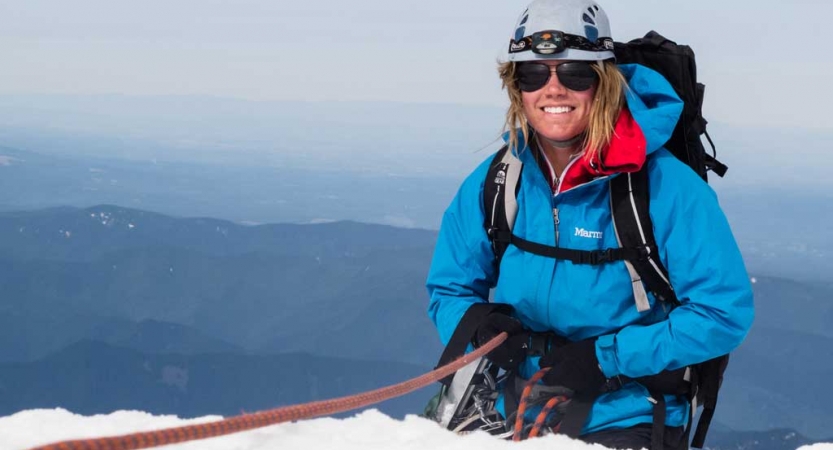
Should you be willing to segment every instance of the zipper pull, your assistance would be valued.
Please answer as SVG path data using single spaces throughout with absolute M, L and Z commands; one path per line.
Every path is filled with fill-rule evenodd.
M 560 221 L 559 216 L 559 212 L 557 207 L 553 207 L 553 217 L 555 228 L 556 246 L 558 246 L 559 240 L 559 227 Z

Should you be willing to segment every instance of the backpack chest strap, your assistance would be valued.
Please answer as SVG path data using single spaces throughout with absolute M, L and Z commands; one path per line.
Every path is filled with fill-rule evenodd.
M 611 262 L 642 260 L 648 257 L 651 252 L 649 247 L 610 248 L 598 250 L 581 250 L 550 246 L 526 240 L 508 232 L 508 242 L 524 251 L 538 255 L 552 258 L 571 261 L 575 264 L 592 265 L 598 265 Z

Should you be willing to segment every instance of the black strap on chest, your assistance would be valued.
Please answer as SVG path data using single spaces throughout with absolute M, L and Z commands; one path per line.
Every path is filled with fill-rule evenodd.
M 508 236 L 508 242 L 526 252 L 556 259 L 569 260 L 575 264 L 594 265 L 598 265 L 609 262 L 640 259 L 648 256 L 648 249 L 644 247 L 624 248 L 611 248 L 600 250 L 588 251 L 549 246 L 525 240 L 514 235 Z
M 669 280 L 668 273 L 661 261 L 653 230 L 653 223 L 650 216 L 648 166 L 647 161 L 637 173 L 624 173 L 610 179 L 610 197 L 611 211 L 617 235 L 623 249 L 635 248 L 642 251 L 637 258 L 626 258 L 632 264 L 645 286 L 658 300 L 671 303 L 676 306 L 679 302 Z

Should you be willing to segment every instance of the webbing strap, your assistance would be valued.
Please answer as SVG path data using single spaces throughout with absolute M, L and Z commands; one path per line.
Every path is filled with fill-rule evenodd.
M 719 391 L 722 384 L 723 374 L 729 362 L 729 355 L 724 355 L 719 357 L 709 360 L 698 365 L 697 370 L 698 383 L 701 390 L 703 409 L 695 432 L 692 441 L 692 447 L 702 448 L 705 442 L 705 438 L 715 411 Z
M 654 403 L 652 417 L 653 421 L 652 430 L 652 441 L 651 450 L 664 450 L 664 439 L 666 415 L 666 404 L 664 395 L 656 390 L 648 390 Z
M 710 406 L 705 406 L 700 416 L 696 430 L 692 439 L 691 446 L 697 448 L 702 448 L 705 442 L 705 438 L 712 419 L 715 411 L 715 404 Z
M 609 262 L 627 260 L 635 260 L 646 257 L 648 253 L 648 249 L 644 247 L 622 248 L 611 248 L 591 251 L 571 249 L 546 245 L 526 240 L 510 233 L 502 232 L 495 232 L 495 240 L 504 240 L 524 251 L 538 255 L 557 259 L 568 260 L 576 264 L 582 264 L 597 265 Z

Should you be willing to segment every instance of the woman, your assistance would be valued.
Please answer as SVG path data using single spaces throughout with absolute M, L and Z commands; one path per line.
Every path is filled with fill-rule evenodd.
M 618 390 L 603 392 L 611 380 L 627 380 L 675 371 L 729 353 L 742 342 L 753 320 L 752 293 L 747 273 L 728 224 L 711 188 L 693 171 L 662 147 L 673 131 L 683 106 L 666 79 L 642 66 L 615 64 L 608 20 L 603 10 L 592 0 L 538 0 L 531 3 L 518 20 L 500 75 L 511 102 L 505 122 L 507 146 L 524 164 L 513 234 L 523 239 L 548 246 L 584 250 L 619 248 L 611 215 L 608 181 L 628 172 L 637 172 L 646 164 L 650 189 L 650 214 L 661 262 L 669 270 L 669 280 L 681 304 L 671 311 L 651 295 L 647 306 L 637 308 L 631 276 L 624 262 L 596 265 L 583 265 L 530 253 L 509 244 L 497 268 L 493 249 L 484 227 L 483 187 L 492 157 L 475 170 L 464 182 L 444 216 L 427 283 L 430 295 L 429 314 L 446 344 L 470 307 L 488 302 L 491 288 L 495 307 L 477 323 L 474 344 L 480 345 L 504 330 L 511 337 L 489 357 L 495 364 L 529 378 L 542 367 L 550 368 L 542 380 L 545 385 L 567 387 L 575 399 L 594 398 L 581 428 L 580 439 L 618 448 L 651 448 L 654 400 L 643 382 L 627 381 Z M 665 401 L 665 448 L 686 447 L 683 430 L 688 422 L 689 403 L 683 395 L 666 394 Z M 528 356 L 529 332 L 553 332 L 558 343 L 547 346 L 542 357 Z M 497 411 L 506 416 L 504 402 L 500 400 Z M 508 395 L 507 382 L 498 388 Z

